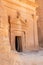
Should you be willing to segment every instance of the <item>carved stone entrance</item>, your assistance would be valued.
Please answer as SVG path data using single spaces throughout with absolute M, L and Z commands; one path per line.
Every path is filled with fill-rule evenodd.
M 22 37 L 20 36 L 15 36 L 15 47 L 16 51 L 21 52 L 22 52 Z

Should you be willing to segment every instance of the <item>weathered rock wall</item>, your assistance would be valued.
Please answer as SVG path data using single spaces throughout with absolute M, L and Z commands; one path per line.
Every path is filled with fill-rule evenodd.
M 8 26 L 9 28 L 7 17 L 7 13 L 5 9 L 5 8 L 1 2 L 0 3 L 0 7 L 1 5 L 0 10 L 0 53 L 3 52 L 3 53 L 11 51 L 10 50 L 9 38 L 8 29 L 9 29 Z
M 37 10 L 37 13 L 39 17 L 38 20 L 37 24 L 38 26 L 38 33 L 39 41 L 39 45 L 43 47 L 43 0 L 36 0 L 36 2 L 37 2 L 39 6 Z

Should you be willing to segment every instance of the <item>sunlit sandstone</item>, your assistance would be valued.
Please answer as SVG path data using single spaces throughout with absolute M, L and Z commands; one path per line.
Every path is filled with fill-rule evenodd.
M 22 52 L 28 51 L 31 50 L 35 50 L 39 49 L 38 36 L 37 25 L 38 15 L 35 13 L 37 12 L 36 9 L 38 6 L 35 2 L 34 0 L 33 1 L 32 3 L 32 0 L 30 0 L 27 2 L 26 2 L 22 0 L 23 1 L 20 1 L 16 0 L 18 1 L 14 0 L 1 0 L 0 3 L 0 56 L 1 60 L 0 58 L 0 64 L 3 65 L 4 62 L 4 65 L 20 65 L 18 64 L 23 65 L 24 65 L 23 61 L 19 61 L 21 60 L 19 56 L 19 54 L 16 49 L 15 45 L 16 45 L 15 41 L 15 37 L 18 36 L 20 36 L 22 39 L 22 44 L 19 45 L 22 45 Z M 5 61 L 3 61 L 4 58 Z M 2 59 L 2 63 L 1 61 Z M 21 51 L 21 48 L 20 49 Z

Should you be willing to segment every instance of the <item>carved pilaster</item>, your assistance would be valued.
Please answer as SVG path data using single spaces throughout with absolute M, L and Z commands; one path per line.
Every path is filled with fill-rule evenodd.
M 35 14 L 33 17 L 33 24 L 34 36 L 34 48 L 37 48 L 35 49 L 39 48 L 38 39 L 38 35 L 37 24 L 38 16 Z

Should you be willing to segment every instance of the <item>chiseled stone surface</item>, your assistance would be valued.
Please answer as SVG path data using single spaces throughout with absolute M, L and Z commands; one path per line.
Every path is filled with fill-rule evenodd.
M 9 54 L 8 55 L 3 53 L 4 54 L 0 53 L 0 65 L 10 65 L 10 61 Z
M 0 65 L 23 65 L 23 63 L 18 53 L 14 52 L 11 52 L 7 54 L 2 53 L 4 54 L 0 53 Z
M 24 65 L 23 61 L 22 61 L 20 56 L 18 52 L 14 52 L 14 50 L 11 54 L 11 62 L 10 60 L 11 64 L 12 65 Z
M 21 13 L 21 16 L 23 16 L 24 20 L 26 16 L 28 17 L 26 19 L 27 19 L 27 23 L 26 23 L 28 27 L 25 26 L 23 23 L 21 23 L 20 19 L 19 21 L 18 20 L 15 20 L 15 18 L 12 17 L 17 17 L 15 16 L 17 14 L 17 10 L 16 13 L 14 13 L 16 11 L 12 8 L 12 10 L 10 8 L 7 8 L 7 7 L 3 6 L 5 4 L 1 2 L 1 5 L 0 5 L 1 7 L 0 7 L 0 21 L 1 23 L 0 23 L 0 65 L 43 65 L 43 56 L 40 55 L 38 55 L 37 54 L 35 55 L 35 54 L 33 54 L 31 55 L 31 52 L 30 55 L 29 54 L 19 54 L 20 53 L 14 52 L 14 51 L 11 51 L 11 49 L 10 49 L 10 42 L 9 42 L 9 23 L 8 23 L 8 15 L 10 15 L 11 18 L 11 26 L 12 28 L 11 28 L 11 31 L 12 33 L 11 34 L 13 39 L 14 39 L 13 37 L 14 35 L 13 34 L 15 34 L 15 36 L 18 35 L 18 34 L 21 35 L 21 31 L 24 31 L 22 35 L 24 35 L 24 32 L 26 33 L 26 44 L 25 44 L 25 42 L 24 42 L 24 49 L 28 50 L 29 47 L 31 47 L 33 50 L 34 44 L 33 44 L 34 43 L 34 39 L 33 39 L 33 19 L 32 19 L 32 16 L 29 14 L 29 12 L 26 14 L 22 12 L 23 9 L 24 9 L 24 12 L 26 11 L 24 8 L 22 9 L 21 12 L 19 11 Z M 15 21 L 17 22 L 17 24 L 14 23 L 12 23 L 12 21 L 14 22 Z M 15 30 L 20 30 L 20 31 L 15 31 Z M 17 25 L 17 24 L 20 24 L 20 25 Z M 21 26 L 21 24 L 22 24 L 23 26 Z M 23 40 L 25 36 L 23 37 Z M 13 40 L 12 40 L 12 43 L 13 43 Z M 22 27 L 22 29 L 20 27 Z M 14 6 L 14 7 L 17 8 Z M 18 10 L 20 10 L 18 9 Z M 18 23 L 18 22 L 20 22 Z M 13 46 L 15 46 L 13 45 Z M 25 45 L 27 45 L 25 46 Z M 39 54 L 41 53 L 41 52 Z M 32 1 L 32 0 L 31 0 Z M 34 1 L 34 0 L 33 1 Z M 8 5 L 8 4 L 7 4 Z M 10 5 L 10 4 L 9 4 Z M 12 7 L 12 6 L 11 7 Z M 21 9 L 21 8 L 20 8 Z M 23 15 L 22 14 L 23 14 Z M 25 15 L 24 14 L 25 14 Z M 28 14 L 29 14 L 29 15 Z M 23 16 L 24 15 L 24 16 Z M 22 19 L 22 18 L 21 18 Z M 14 20 L 13 20 L 14 19 Z M 17 22 L 18 21 L 18 22 Z M 26 32 L 25 31 L 26 31 Z M 37 44 L 37 43 L 36 43 Z

